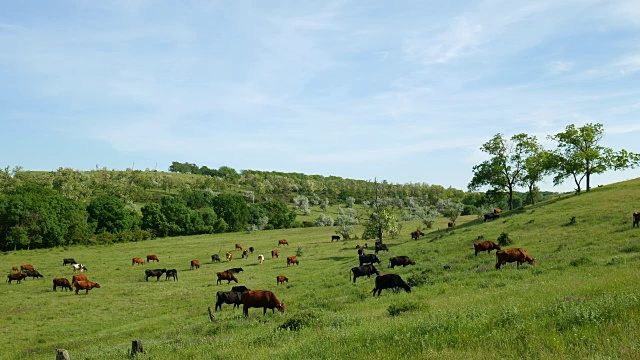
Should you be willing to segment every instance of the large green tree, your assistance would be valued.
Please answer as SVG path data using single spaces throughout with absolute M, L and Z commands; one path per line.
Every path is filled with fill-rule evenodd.
M 268 218 L 268 224 L 272 225 L 275 229 L 289 228 L 291 227 L 296 218 L 296 212 L 288 208 L 285 203 L 277 200 L 271 200 L 259 204 L 258 206 L 262 208 L 266 214 Z
M 229 231 L 233 232 L 245 230 L 250 218 L 248 206 L 245 200 L 241 195 L 233 194 L 220 194 L 213 199 L 213 207 L 216 214 L 226 222 Z
M 612 149 L 599 145 L 604 133 L 603 125 L 599 123 L 594 124 L 590 123 L 578 128 L 573 124 L 566 127 L 564 131 L 548 137 L 557 141 L 557 148 L 554 152 L 554 184 L 558 185 L 568 178 L 573 178 L 578 193 L 582 191 L 581 182 L 586 179 L 586 192 L 591 190 L 591 175 L 602 173 L 609 170 L 619 170 L 637 166 L 640 161 L 640 154 L 630 153 L 623 149 L 617 152 Z
M 107 195 L 100 195 L 92 200 L 87 207 L 87 211 L 89 215 L 88 220 L 89 223 L 94 223 L 96 233 L 102 233 L 104 232 L 115 233 L 137 229 L 139 228 L 141 221 L 140 216 L 133 210 L 127 208 L 125 202 L 115 196 Z

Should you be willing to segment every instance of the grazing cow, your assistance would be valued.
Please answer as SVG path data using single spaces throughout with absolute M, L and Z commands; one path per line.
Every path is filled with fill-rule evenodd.
M 12 269 L 13 272 L 20 272 L 20 270 L 17 266 L 13 266 Z
M 366 242 L 363 246 L 364 249 L 367 249 L 368 248 L 368 244 Z
M 215 284 L 220 284 L 222 281 L 227 280 L 228 282 L 229 285 L 231 281 L 236 281 L 234 282 L 238 283 L 237 279 L 235 277 L 232 272 L 226 271 L 224 272 L 217 272 L 217 283 Z
M 393 268 L 396 266 L 401 266 L 405 267 L 408 265 L 415 265 L 415 262 L 411 260 L 408 256 L 397 256 L 393 258 L 388 259 L 390 260 L 390 267 Z
M 88 270 L 84 264 L 73 264 L 74 273 L 78 272 L 76 271 L 84 272 L 88 271 Z
M 178 279 L 177 273 L 177 269 L 169 269 L 166 271 L 166 275 L 165 280 L 168 280 L 169 278 L 173 278 L 174 281 L 177 281 Z
M 380 296 L 382 290 L 391 288 L 394 289 L 402 288 L 407 292 L 411 292 L 410 286 L 406 284 L 399 275 L 395 274 L 387 274 L 376 277 L 375 282 L 376 285 L 372 292 L 372 294 L 374 297 L 377 290 L 378 296 Z
M 480 242 L 474 243 L 475 253 L 476 257 L 478 253 L 482 251 L 486 251 L 490 254 L 492 250 L 501 250 L 501 247 L 491 241 L 482 241 L 484 242 Z
M 386 251 L 388 252 L 389 250 L 387 246 L 387 245 L 382 243 L 376 242 L 375 245 L 375 254 L 378 254 L 379 251 Z
M 159 260 L 157 256 L 158 255 L 147 255 L 147 263 L 152 262 L 150 261 L 154 261 L 159 262 Z
M 287 257 L 287 266 L 294 264 L 299 265 L 299 261 L 297 260 L 296 256 L 291 256 Z
M 281 312 L 285 312 L 285 305 L 279 301 L 273 292 L 265 290 L 250 290 L 242 293 L 243 313 L 245 317 L 248 317 L 248 309 L 253 307 L 254 308 L 263 308 L 263 315 L 266 315 L 267 308 L 272 309 L 273 314 L 276 308 Z
M 519 270 L 519 265 L 525 262 L 529 263 L 531 265 L 535 265 L 536 259 L 531 257 L 524 249 L 520 248 L 511 248 L 513 249 L 502 250 L 498 250 L 496 254 L 497 261 L 496 264 L 496 269 L 500 269 L 501 265 L 508 263 L 515 262 L 517 263 L 517 267 Z
M 34 270 L 28 270 L 24 272 L 28 277 L 32 277 L 32 279 L 39 278 L 43 278 L 43 274 L 42 276 L 38 271 Z
M 454 223 L 453 222 L 449 222 L 447 223 L 448 227 L 449 228 L 450 228 L 454 226 Z
M 64 258 L 63 261 L 63 266 L 67 265 L 68 264 L 73 264 L 71 265 L 78 263 L 72 258 Z
M 132 266 L 136 264 L 140 264 L 140 265 L 144 264 L 144 262 L 142 258 L 132 258 Z
M 245 286 L 233 286 L 231 291 L 238 292 L 242 292 L 250 290 L 250 289 Z
M 23 271 L 23 272 L 28 270 L 33 271 L 35 270 L 33 266 L 34 265 L 28 264 L 24 264 L 20 266 L 21 271 Z
M 358 250 L 358 255 L 361 256 L 365 255 L 364 250 L 365 249 L 361 248 L 359 249 Z
M 8 280 L 7 280 L 10 285 L 13 280 L 17 281 L 18 284 L 20 284 L 21 280 L 26 279 L 27 276 L 29 276 L 25 273 L 11 273 L 13 274 L 8 274 Z
M 215 310 L 221 309 L 221 305 L 224 303 L 229 304 L 233 304 L 233 310 L 237 307 L 239 308 L 242 303 L 242 292 L 231 291 L 229 292 L 217 292 L 216 294 L 217 302 L 216 300 Z
M 272 260 L 274 257 L 277 258 L 279 257 L 278 250 L 272 250 L 271 252 Z
M 233 255 L 231 252 L 227 252 L 226 255 L 227 262 L 228 261 L 232 261 Z
M 195 269 L 199 269 L 200 265 L 200 264 L 199 260 L 191 260 L 190 264 L 191 266 L 190 268 L 192 271 L 195 267 Z
M 283 245 L 287 245 L 287 246 L 289 245 L 286 239 L 281 239 L 280 241 L 279 239 L 278 246 Z
M 500 214 L 492 213 L 486 213 L 488 214 L 484 214 L 484 221 L 482 222 L 486 222 L 488 220 L 492 220 L 496 219 L 500 217 Z
M 162 274 L 166 273 L 167 270 L 165 269 L 158 269 L 150 270 L 152 269 L 147 269 L 146 271 L 145 269 L 146 280 L 147 282 L 149 277 L 156 277 L 158 281 Z
M 355 248 L 358 249 L 362 248 L 361 247 L 358 243 Z
M 282 275 L 279 275 L 276 277 L 277 283 L 278 286 L 280 283 L 288 282 L 288 278 Z
M 73 289 L 71 285 L 67 279 L 65 278 L 54 278 L 53 281 L 53 291 L 57 291 L 57 287 L 62 287 L 65 291 L 70 290 L 68 291 L 73 291 Z
M 86 290 L 86 294 L 88 294 L 88 291 L 94 288 L 100 288 L 100 284 L 89 281 L 78 281 L 74 283 L 74 285 L 76 290 L 75 292 L 77 295 L 80 290 Z
M 242 251 L 243 249 L 241 245 L 242 244 L 237 243 L 236 245 L 235 243 L 235 249 Z
M 640 212 L 634 212 L 633 215 L 633 223 L 632 228 L 635 227 L 640 227 Z
M 370 263 L 371 264 L 376 263 L 380 264 L 380 260 L 378 258 L 375 254 L 369 254 L 365 255 L 359 256 L 359 260 L 360 266 Z
M 72 276 L 72 285 L 77 282 L 80 281 L 88 281 L 88 280 L 85 274 L 76 274 Z
M 264 255 L 258 255 L 258 258 L 259 264 L 263 264 L 264 260 Z
M 249 249 L 250 253 L 253 253 L 254 251 L 254 247 L 250 247 Z
M 369 277 L 373 274 L 379 275 L 380 274 L 379 270 L 377 270 L 373 264 L 368 264 L 370 265 L 363 265 L 358 267 L 354 267 L 350 269 L 353 274 L 353 281 L 355 284 L 358 277 L 365 276 Z M 351 273 L 350 275 L 350 281 L 351 279 Z
M 220 262 L 221 260 L 219 256 L 220 255 L 215 254 L 211 256 L 212 262 Z
M 242 254 L 242 258 L 246 258 L 244 257 L 248 258 L 249 256 L 249 252 L 246 248 L 245 250 L 243 250 Z
M 243 271 L 243 269 L 239 267 L 237 268 L 233 268 L 225 270 L 226 272 L 235 273 L 239 273 Z
M 411 236 L 412 240 L 418 240 L 419 238 L 420 237 L 424 235 L 425 234 L 418 229 L 416 231 L 412 232 L 411 231 Z
M 336 235 L 332 235 L 331 240 L 332 243 L 335 239 L 335 241 L 340 241 L 340 236 Z

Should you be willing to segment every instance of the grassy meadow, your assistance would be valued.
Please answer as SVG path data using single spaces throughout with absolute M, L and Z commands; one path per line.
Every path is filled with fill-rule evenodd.
M 12 266 L 32 263 L 46 278 L 0 284 L 0 359 L 52 359 L 56 348 L 68 349 L 72 359 L 126 359 L 133 339 L 141 339 L 147 352 L 141 359 L 400 359 L 520 358 L 527 359 L 640 359 L 640 229 L 632 229 L 632 211 L 640 211 L 640 179 L 593 189 L 590 193 L 566 196 L 502 214 L 501 219 L 485 223 L 473 216 L 459 219 L 456 228 L 446 230 L 446 219 L 440 219 L 433 230 L 415 242 L 409 235 L 420 223 L 406 222 L 399 238 L 385 240 L 391 251 L 379 254 L 382 264 L 376 266 L 384 273 L 397 273 L 412 286 L 412 293 L 383 291 L 381 297 L 371 297 L 375 279 L 359 278 L 355 285 L 350 279 L 350 268 L 359 265 L 355 248 L 363 240 L 329 242 L 335 228 L 307 228 L 169 238 L 136 243 L 11 252 L 0 254 L 0 267 L 8 274 Z M 237 275 L 239 285 L 273 291 L 286 306 L 287 312 L 262 315 L 262 309 L 249 309 L 249 319 L 244 319 L 241 310 L 225 304 L 210 323 L 207 308 L 215 306 L 215 292 L 230 290 L 232 285 L 216 285 L 215 273 L 235 266 L 245 270 Z M 495 252 L 474 255 L 473 243 L 479 239 L 496 241 L 503 232 L 514 242 L 507 247 L 522 247 L 538 260 L 536 266 L 508 264 L 500 270 L 495 269 Z M 61 266 L 64 257 L 72 257 L 88 266 L 87 278 L 102 285 L 86 294 L 52 290 L 52 277 L 71 278 L 72 268 Z M 177 268 L 179 281 L 144 279 L 144 269 Z M 390 269 L 388 258 L 404 254 L 415 260 L 417 265 Z M 157 254 L 161 262 L 131 266 L 131 259 L 149 254 Z M 256 249 L 249 259 L 240 259 L 240 251 L 233 250 L 236 243 Z M 211 254 L 223 256 L 226 251 L 233 251 L 235 260 L 211 263 Z M 297 255 L 301 265 L 286 267 L 286 256 Z M 189 271 L 189 261 L 198 258 L 203 266 L 198 270 Z M 277 286 L 275 277 L 281 274 L 288 277 L 290 282 Z M 277 248 L 277 241 L 285 237 L 291 245 Z M 280 249 L 280 259 L 271 259 L 270 250 Z M 264 265 L 257 264 L 258 253 L 266 255 Z

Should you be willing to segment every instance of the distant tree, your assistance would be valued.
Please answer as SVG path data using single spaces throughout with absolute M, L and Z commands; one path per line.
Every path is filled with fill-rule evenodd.
M 265 211 L 269 219 L 269 223 L 273 228 L 278 229 L 291 228 L 296 218 L 296 213 L 288 208 L 285 203 L 277 200 L 271 200 L 259 204 Z
M 191 209 L 209 208 L 213 206 L 214 199 L 217 195 L 216 193 L 206 190 L 191 190 L 189 191 L 185 191 L 180 193 L 180 197 L 185 201 L 185 206 Z
M 164 237 L 168 236 L 169 230 L 169 226 L 167 221 L 165 217 L 162 212 L 161 205 L 157 203 L 151 203 L 146 205 L 141 208 L 142 216 L 141 225 L 141 229 L 153 232 L 157 237 Z
M 315 222 L 315 226 L 333 226 L 334 224 L 334 219 L 329 215 L 321 214 L 316 218 Z
M 350 196 L 345 199 L 345 206 L 348 208 L 352 208 L 354 206 L 355 202 L 355 198 L 351 196 Z
M 138 229 L 141 222 L 140 216 L 134 211 L 127 209 L 125 202 L 115 196 L 107 195 L 100 195 L 92 200 L 87 207 L 88 217 L 88 223 L 95 223 L 95 231 L 98 233 L 105 233 L 103 232 L 116 233 Z
M 364 239 L 377 239 L 378 242 L 382 243 L 382 238 L 384 233 L 388 233 L 393 236 L 398 233 L 398 222 L 392 211 L 387 205 L 390 199 L 385 197 L 385 186 L 389 185 L 385 180 L 379 185 L 375 179 L 373 184 L 375 197 L 373 202 L 372 211 L 368 217 L 362 237 Z
M 255 203 L 255 197 L 254 192 L 249 190 L 245 190 L 243 193 L 243 195 L 246 201 L 251 203 Z
M 228 226 L 228 230 L 234 232 L 244 230 L 248 223 L 250 214 L 247 203 L 241 195 L 231 194 L 221 194 L 213 199 L 213 208 L 216 214 L 225 221 Z
M 526 186 L 529 192 L 529 198 L 530 204 L 535 204 L 536 198 L 536 191 L 537 187 L 536 184 L 543 180 L 544 177 L 550 174 L 554 165 L 553 162 L 555 158 L 552 153 L 543 149 L 537 144 L 533 144 L 530 155 L 525 160 L 523 175 L 521 181 L 521 186 Z
M 90 184 L 89 178 L 81 172 L 68 168 L 60 168 L 54 173 L 53 182 L 53 189 L 57 191 L 66 198 L 74 200 L 84 200 L 91 196 L 92 192 Z
M 451 222 L 455 223 L 456 219 L 460 216 L 464 208 L 464 204 L 460 202 L 455 202 L 450 199 L 442 200 L 444 199 L 439 199 L 436 205 L 436 208 L 439 213 L 448 218 Z
M 303 195 L 298 195 L 293 198 L 294 207 L 295 209 L 303 212 L 303 214 L 307 215 L 311 212 L 309 208 L 309 201 L 307 197 Z
M 16 166 L 11 171 L 9 166 L 7 166 L 3 169 L 0 169 L 0 194 L 7 193 L 10 191 L 15 189 L 20 183 L 18 175 L 22 170 L 22 167 Z
M 187 206 L 185 200 L 180 196 L 166 195 L 161 200 L 161 211 L 165 218 L 168 226 L 168 236 L 174 236 L 185 235 L 189 234 L 190 226 L 192 222 L 190 218 L 191 212 Z
M 423 223 L 428 229 L 432 228 L 434 223 L 436 219 L 441 214 L 435 209 L 431 208 L 428 206 L 424 206 L 416 209 L 415 214 Z
M 590 191 L 591 187 L 590 183 L 591 175 L 602 173 L 608 170 L 619 170 L 637 166 L 640 162 L 640 154 L 630 153 L 624 150 L 616 152 L 610 148 L 602 147 L 599 143 L 604 134 L 603 124 L 598 123 L 594 124 L 590 123 L 578 128 L 574 124 L 566 126 L 565 131 L 548 137 L 558 142 L 557 148 L 554 152 L 555 157 L 554 161 L 556 165 L 553 169 L 555 175 L 554 184 L 558 185 L 571 176 L 576 184 L 576 192 L 580 193 L 582 180 L 586 178 L 586 192 Z
M 328 210 L 329 202 L 328 198 L 326 198 L 320 202 L 320 208 L 324 211 Z

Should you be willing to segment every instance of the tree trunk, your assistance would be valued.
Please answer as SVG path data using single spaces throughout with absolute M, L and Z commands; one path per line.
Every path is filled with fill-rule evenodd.
M 536 203 L 535 202 L 533 191 L 535 185 L 531 184 L 530 183 L 529 190 L 531 202 L 532 205 Z
M 513 210 L 513 188 L 511 187 L 509 187 L 509 210 Z
M 590 190 L 590 172 L 591 171 L 587 170 L 586 175 L 586 191 L 589 192 Z

